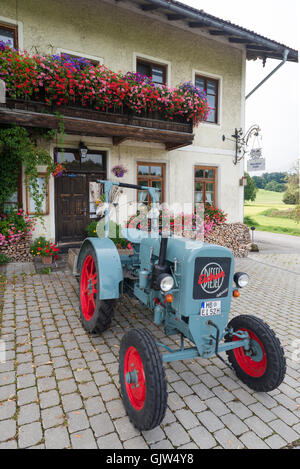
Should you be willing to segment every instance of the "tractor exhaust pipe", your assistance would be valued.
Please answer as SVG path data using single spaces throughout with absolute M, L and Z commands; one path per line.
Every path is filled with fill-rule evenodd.
M 161 267 L 165 266 L 166 254 L 168 242 L 168 238 L 164 237 L 162 237 L 161 240 L 160 248 L 158 265 Z

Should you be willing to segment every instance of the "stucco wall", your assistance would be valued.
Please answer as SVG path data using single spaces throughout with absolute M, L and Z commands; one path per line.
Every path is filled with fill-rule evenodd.
M 175 86 L 182 82 L 192 80 L 197 71 L 220 79 L 220 121 L 218 125 L 210 124 L 201 124 L 195 131 L 195 139 L 193 148 L 167 152 L 158 145 L 135 145 L 128 143 L 121 145 L 122 162 L 128 166 L 129 172 L 126 179 L 135 182 L 136 172 L 136 161 L 151 159 L 167 163 L 167 186 L 166 199 L 170 202 L 191 202 L 193 195 L 193 165 L 198 164 L 218 166 L 218 205 L 228 213 L 230 221 L 238 221 L 242 218 L 241 201 L 242 191 L 239 185 L 242 170 L 240 165 L 235 167 L 232 162 L 234 145 L 230 141 L 222 142 L 222 135 L 230 135 L 244 124 L 244 104 L 242 98 L 244 90 L 244 68 L 245 56 L 241 47 L 233 47 L 225 42 L 221 42 L 192 33 L 134 12 L 113 3 L 99 0 L 52 0 L 48 2 L 37 0 L 19 0 L 17 13 L 14 0 L 1 0 L 0 21 L 4 18 L 20 22 L 20 43 L 28 52 L 56 52 L 60 49 L 102 58 L 105 65 L 116 71 L 134 70 L 136 55 L 152 57 L 169 63 L 169 85 Z M 112 166 L 117 160 L 119 151 L 105 141 L 105 146 L 109 151 L 109 162 Z M 103 145 L 103 141 L 99 139 L 97 145 Z

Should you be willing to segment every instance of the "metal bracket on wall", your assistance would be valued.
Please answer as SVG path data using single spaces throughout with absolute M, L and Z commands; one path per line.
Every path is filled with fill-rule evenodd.
M 283 59 L 281 63 L 269 74 L 246 96 L 246 100 L 251 96 L 272 76 L 285 64 L 288 58 L 289 52 L 286 48 L 283 53 Z

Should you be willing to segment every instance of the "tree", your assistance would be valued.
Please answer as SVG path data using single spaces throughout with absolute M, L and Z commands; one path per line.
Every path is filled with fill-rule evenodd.
M 266 186 L 265 185 L 265 190 L 269 191 L 278 192 L 285 192 L 286 188 L 286 185 L 278 182 L 274 180 L 268 182 Z
M 245 201 L 255 201 L 258 190 L 258 189 L 254 181 L 247 172 L 246 174 L 245 172 L 245 177 L 247 181 L 247 185 L 244 188 L 244 197 Z
M 300 169 L 300 160 L 298 160 L 294 165 L 293 167 L 286 177 L 286 191 L 283 198 L 284 203 L 287 204 L 299 205 L 300 201 L 299 193 L 300 191 L 299 173 Z

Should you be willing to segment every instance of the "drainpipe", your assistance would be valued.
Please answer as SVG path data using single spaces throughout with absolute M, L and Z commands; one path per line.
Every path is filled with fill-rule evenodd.
M 281 63 L 266 77 L 246 96 L 246 100 L 260 88 L 264 83 L 280 69 L 286 62 L 289 54 L 289 50 L 285 49 L 283 55 L 283 59 Z

